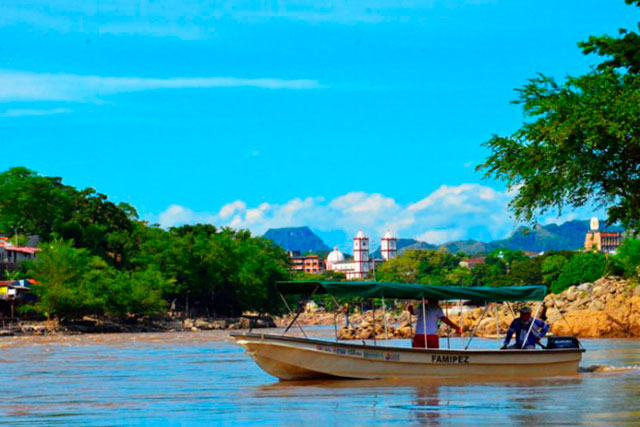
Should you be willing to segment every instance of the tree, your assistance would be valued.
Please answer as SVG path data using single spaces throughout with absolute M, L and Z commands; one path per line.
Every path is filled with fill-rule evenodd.
M 569 287 L 574 285 L 578 285 L 585 282 L 591 282 L 600 278 L 604 275 L 606 266 L 606 260 L 604 255 L 599 253 L 578 253 L 569 260 L 563 267 L 557 279 L 551 285 L 551 291 L 556 294 L 560 293 Z
M 451 273 L 459 267 L 460 258 L 444 249 L 442 250 L 409 250 L 397 257 L 386 262 L 377 270 L 376 275 L 379 280 L 389 282 L 420 283 L 437 285 L 450 284 L 447 280 L 447 274 Z M 458 271 L 457 275 L 449 277 L 455 280 L 464 280 Z
M 620 247 L 618 249 L 616 254 L 613 258 L 613 262 L 618 265 L 626 277 L 636 279 L 640 278 L 640 240 L 628 238 L 624 240 Z
M 544 283 L 549 286 L 556 281 L 569 261 L 567 257 L 560 255 L 551 255 L 544 259 L 542 263 L 541 270 Z
M 518 219 L 534 223 L 537 216 L 553 208 L 561 212 L 565 206 L 579 207 L 592 202 L 607 209 L 609 223 L 621 222 L 626 228 L 638 231 L 640 224 L 640 97 L 640 35 L 622 29 L 619 37 L 593 37 L 579 45 L 584 54 L 595 54 L 605 57 L 604 61 L 585 75 L 567 78 L 565 82 L 557 82 L 554 78 L 540 75 L 518 90 L 519 96 L 514 103 L 522 105 L 526 119 L 522 127 L 510 136 L 495 136 L 486 143 L 492 154 L 477 169 L 484 170 L 487 177 L 493 177 L 506 181 L 509 188 L 517 192 L 510 206 Z M 625 0 L 629 4 L 640 6 L 640 1 Z
M 514 284 L 521 285 L 534 285 L 543 283 L 541 268 L 543 261 L 542 257 L 537 256 L 537 257 L 528 258 L 521 260 L 513 261 L 510 271 L 510 277 L 514 280 Z
M 34 292 L 38 298 L 36 302 L 26 308 L 46 316 L 54 316 L 67 319 L 76 319 L 86 315 L 107 315 L 119 317 L 135 314 L 154 314 L 163 312 L 167 305 L 164 297 L 173 283 L 152 266 L 140 271 L 124 272 L 116 270 L 99 257 L 91 255 L 87 249 L 78 249 L 74 247 L 73 242 L 57 239 L 43 245 L 37 258 L 27 264 L 29 275 L 40 283 L 33 286 Z
M 227 228 L 219 229 L 212 225 L 199 224 L 180 226 L 167 231 L 151 227 L 140 230 L 140 250 L 132 263 L 139 268 L 146 265 L 154 265 L 168 277 L 175 279 L 174 295 L 186 306 L 188 297 L 190 309 L 202 314 L 233 316 L 239 315 L 246 310 L 262 310 L 274 312 L 280 310 L 280 303 L 275 286 L 276 281 L 287 280 L 290 276 L 288 269 L 288 257 L 282 249 L 263 237 L 254 237 L 247 231 L 237 231 Z
M 127 263 L 126 255 L 131 243 L 128 239 L 133 231 L 137 214 L 133 207 L 124 203 L 116 204 L 108 200 L 107 196 L 98 193 L 92 188 L 81 190 L 63 184 L 61 178 L 40 176 L 36 172 L 19 166 L 0 174 L 0 232 L 11 235 L 18 231 L 39 236 L 46 242 L 56 236 L 74 241 L 77 247 L 84 248 L 117 266 Z
M 92 256 L 86 249 L 75 249 L 71 241 L 56 240 L 41 247 L 42 250 L 34 261 L 30 261 L 28 267 L 28 274 L 40 283 L 33 286 L 33 290 L 38 299 L 36 303 L 31 307 L 34 311 L 48 317 L 53 316 L 73 318 L 77 318 L 85 315 L 102 313 L 105 301 L 96 294 L 93 283 L 84 281 L 86 275 L 97 275 L 107 266 L 100 258 Z

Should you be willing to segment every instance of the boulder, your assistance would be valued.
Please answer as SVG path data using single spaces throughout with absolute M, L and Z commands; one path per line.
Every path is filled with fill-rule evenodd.
M 591 292 L 595 284 L 587 282 L 580 285 L 577 288 L 579 291 L 589 293 Z
M 604 310 L 605 306 L 605 303 L 602 301 L 598 299 L 594 299 L 589 305 L 587 310 L 598 311 Z
M 577 290 L 576 286 L 571 286 L 564 292 L 564 296 L 566 300 L 570 301 L 574 301 L 578 296 L 580 292 Z

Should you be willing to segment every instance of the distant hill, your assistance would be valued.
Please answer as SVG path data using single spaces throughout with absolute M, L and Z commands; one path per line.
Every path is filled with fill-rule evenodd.
M 431 244 L 419 241 L 414 239 L 398 238 L 397 241 L 397 249 L 399 254 L 407 250 L 418 250 L 437 249 L 438 246 Z M 381 258 L 381 249 L 382 248 L 378 247 L 373 254 L 373 257 L 377 258 Z
M 586 233 L 590 229 L 589 220 L 572 220 L 559 225 L 551 224 L 528 229 L 520 226 L 509 238 L 487 242 L 483 242 L 471 239 L 467 240 L 453 241 L 440 245 L 436 245 L 412 239 L 399 238 L 397 242 L 398 253 L 408 250 L 417 250 L 436 249 L 443 247 L 453 253 L 462 252 L 470 255 L 485 254 L 499 248 L 537 252 L 542 252 L 564 250 L 576 250 L 583 247 Z M 305 252 L 320 252 L 332 250 L 324 242 L 307 227 L 269 229 L 264 236 L 272 240 L 286 250 Z M 624 231 L 620 226 L 605 227 L 601 226 L 601 231 Z M 377 258 L 381 257 L 379 246 L 372 255 Z
M 553 224 L 538 226 L 531 230 L 521 226 L 508 238 L 485 243 L 474 240 L 457 241 L 445 243 L 443 246 L 453 253 L 461 251 L 472 255 L 480 253 L 488 253 L 496 249 L 504 248 L 504 249 L 542 252 L 562 250 L 576 250 L 584 247 L 585 234 L 590 230 L 589 220 L 572 220 L 559 225 Z M 620 232 L 624 231 L 620 226 L 611 226 L 609 227 L 601 227 L 601 231 L 611 231 Z
M 264 237 L 273 241 L 287 251 L 299 251 L 300 253 L 313 252 L 329 251 L 332 249 L 328 246 L 315 234 L 308 227 L 304 226 L 305 227 L 294 227 L 273 229 L 269 229 L 264 235 Z

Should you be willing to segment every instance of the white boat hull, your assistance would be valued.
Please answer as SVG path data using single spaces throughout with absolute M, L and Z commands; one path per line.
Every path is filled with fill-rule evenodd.
M 321 378 L 388 379 L 421 379 L 455 377 L 514 377 L 567 375 L 576 374 L 584 349 L 524 350 L 473 350 L 419 349 L 375 346 L 253 333 L 231 333 L 237 341 L 265 372 L 283 380 L 297 380 Z

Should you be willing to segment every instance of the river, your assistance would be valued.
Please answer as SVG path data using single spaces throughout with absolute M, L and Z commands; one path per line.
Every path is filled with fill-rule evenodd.
M 448 424 L 477 423 L 506 424 L 582 423 L 603 425 L 640 424 L 640 340 L 603 339 L 582 341 L 587 351 L 581 364 L 583 372 L 575 376 L 495 382 L 480 380 L 402 382 L 382 381 L 332 381 L 297 383 L 280 382 L 264 372 L 229 339 L 227 330 L 205 332 L 89 335 L 38 337 L 5 337 L 0 339 L 0 423 L 15 425 L 194 425 L 233 424 L 298 425 L 303 421 L 312 425 L 387 424 Z M 497 341 L 476 339 L 471 347 L 498 347 Z M 324 328 L 311 328 L 313 335 L 328 336 L 332 330 Z M 452 347 L 459 348 L 460 340 L 452 340 Z

